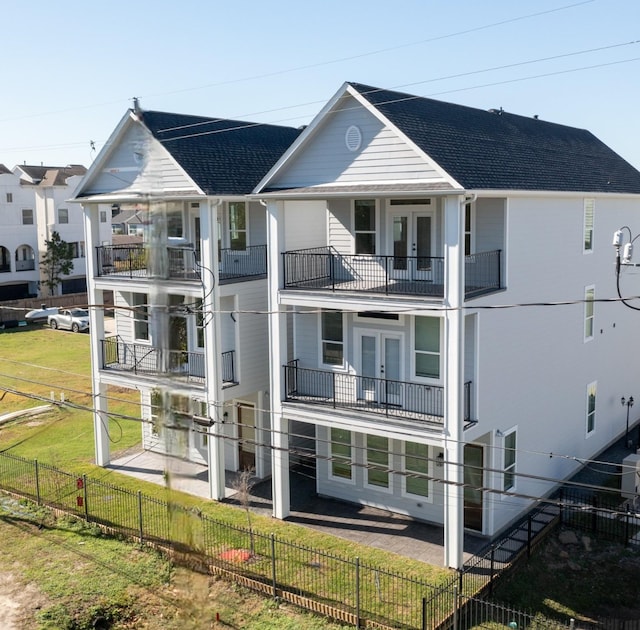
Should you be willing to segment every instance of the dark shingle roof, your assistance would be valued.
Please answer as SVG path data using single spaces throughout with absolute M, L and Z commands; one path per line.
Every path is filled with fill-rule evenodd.
M 10 174 L 13 172 L 5 166 L 6 165 L 0 163 L 0 175 L 3 174 Z
M 588 131 L 504 112 L 491 112 L 355 83 L 349 84 L 431 157 L 466 189 L 494 189 L 633 193 L 640 194 L 640 172 L 604 144 Z
M 141 112 L 143 122 L 157 140 L 161 142 L 185 171 L 207 195 L 237 195 L 250 193 L 273 165 L 299 135 L 300 130 L 288 127 L 150 111 Z

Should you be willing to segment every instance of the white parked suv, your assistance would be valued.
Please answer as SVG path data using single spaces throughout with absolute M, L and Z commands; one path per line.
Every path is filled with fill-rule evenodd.
M 89 330 L 89 314 L 87 310 L 76 308 L 72 309 L 64 309 L 55 314 L 49 315 L 47 318 L 48 323 L 52 329 L 63 329 L 70 330 L 74 332 L 83 332 Z

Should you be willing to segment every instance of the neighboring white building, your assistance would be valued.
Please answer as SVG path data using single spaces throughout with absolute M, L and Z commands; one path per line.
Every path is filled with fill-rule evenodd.
M 274 445 L 274 516 L 288 516 L 290 451 L 304 445 L 315 462 L 318 494 L 395 511 L 445 527 L 445 565 L 461 567 L 463 530 L 495 536 L 575 470 L 625 432 L 625 411 L 620 404 L 620 395 L 638 394 L 640 355 L 634 348 L 639 315 L 620 303 L 598 303 L 597 299 L 616 297 L 612 235 L 620 226 L 640 224 L 640 173 L 587 131 L 496 111 L 484 111 L 351 83 L 343 86 L 255 189 L 254 197 L 267 203 L 272 414 Z
M 138 110 L 127 112 L 80 184 L 74 201 L 83 205 L 86 224 L 89 297 L 90 304 L 103 304 L 106 291 L 114 294 L 116 336 L 106 337 L 102 309 L 91 309 L 91 343 L 95 414 L 96 462 L 105 466 L 111 459 L 106 419 L 110 411 L 108 386 L 139 390 L 142 408 L 142 447 L 207 465 L 211 498 L 224 498 L 226 470 L 253 468 L 259 478 L 271 473 L 268 401 L 268 319 L 262 314 L 267 304 L 265 207 L 245 198 L 300 132 L 292 128 Z M 99 212 L 103 204 L 128 218 L 134 217 L 144 241 L 109 245 L 101 244 Z
M 2 228 L 0 239 L 0 301 L 28 297 L 48 297 L 49 291 L 42 283 L 40 261 L 46 250 L 45 241 L 50 240 L 54 231 L 58 232 L 63 240 L 71 244 L 74 250 L 73 271 L 64 278 L 58 288 L 58 294 L 82 292 L 86 289 L 85 245 L 83 216 L 80 208 L 69 205 L 67 201 L 86 171 L 86 167 L 75 165 L 62 167 L 22 165 L 14 167 L 12 171 L 0 164 L 0 224 Z M 105 220 L 101 235 L 102 240 L 110 240 L 110 216 L 104 213 Z

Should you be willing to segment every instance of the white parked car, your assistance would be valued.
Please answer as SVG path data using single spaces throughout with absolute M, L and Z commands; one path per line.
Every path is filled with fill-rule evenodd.
M 51 328 L 56 329 L 63 329 L 70 330 L 74 332 L 83 332 L 89 330 L 89 314 L 87 310 L 76 308 L 72 309 L 64 309 L 55 314 L 49 315 L 47 321 Z

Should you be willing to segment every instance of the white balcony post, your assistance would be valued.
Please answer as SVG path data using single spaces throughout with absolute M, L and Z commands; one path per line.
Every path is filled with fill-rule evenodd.
M 272 480 L 273 516 L 282 520 L 290 514 L 289 446 L 288 421 L 283 417 L 282 402 L 284 395 L 283 368 L 287 356 L 286 343 L 286 321 L 285 312 L 279 304 L 278 295 L 280 286 L 282 286 L 283 273 L 281 252 L 285 248 L 284 233 L 284 211 L 283 202 L 271 202 L 267 203 L 268 268 L 268 293 L 270 357 L 270 401 L 272 440 Z
M 446 197 L 444 206 L 445 293 L 444 305 L 447 309 L 445 317 L 445 346 L 446 350 L 445 397 L 445 459 L 444 518 L 445 530 L 444 547 L 445 565 L 452 568 L 460 568 L 463 564 L 464 521 L 463 516 L 463 457 L 464 383 L 463 361 L 464 357 L 464 315 L 462 308 L 464 301 L 464 197 Z
M 209 322 L 205 327 L 205 359 L 206 393 L 209 418 L 215 422 L 209 429 L 208 449 L 209 497 L 217 501 L 225 497 L 224 441 L 222 379 L 222 363 L 219 319 L 220 317 L 219 284 L 217 225 L 217 209 L 219 202 L 209 200 L 209 204 L 201 204 L 200 210 L 201 243 L 203 294 L 203 307 L 205 315 L 205 321 Z

